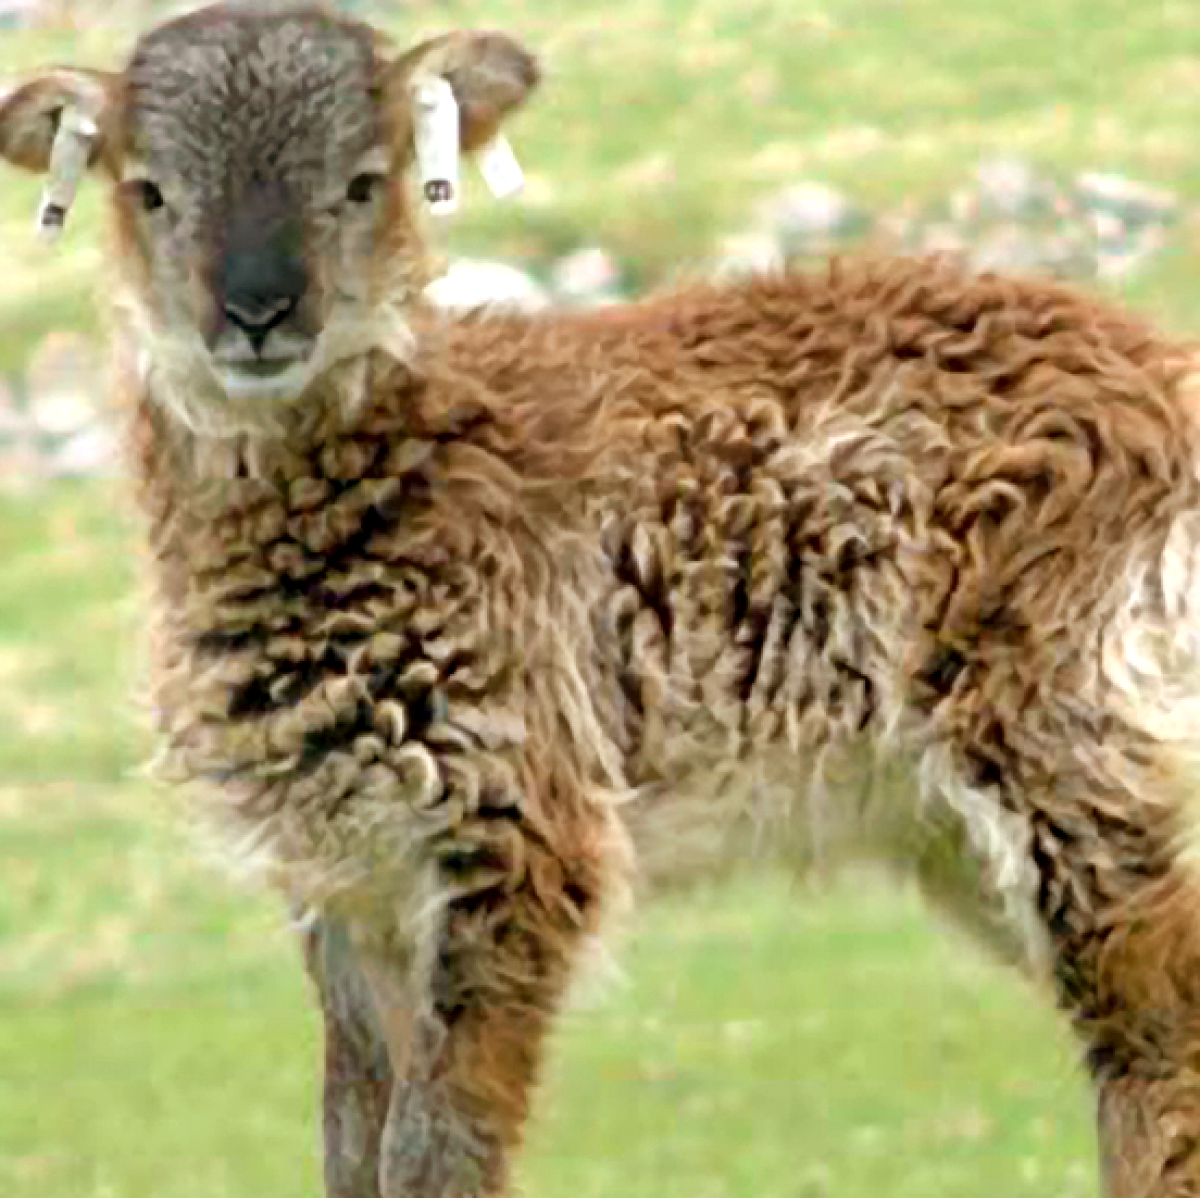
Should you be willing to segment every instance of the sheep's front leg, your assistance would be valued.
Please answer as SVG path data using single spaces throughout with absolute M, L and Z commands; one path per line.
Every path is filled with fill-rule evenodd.
M 394 961 L 369 949 L 364 966 L 388 1043 L 395 1079 L 381 1145 L 380 1184 L 381 1198 L 493 1198 L 506 1193 L 551 1023 L 562 1002 L 585 939 L 596 930 L 602 898 L 617 864 L 605 851 L 607 818 L 580 808 L 553 828 L 533 828 L 521 819 L 482 830 L 469 850 L 453 853 L 442 875 L 448 887 L 430 959 L 426 993 L 414 1011 L 411 998 L 412 965 L 402 954 Z M 478 868 L 489 873 L 487 885 L 464 887 Z
M 393 1079 L 389 1056 L 370 992 L 346 926 L 327 914 L 314 922 L 304 933 L 305 964 L 318 992 L 324 1020 L 325 1045 L 323 1111 L 326 1198 L 379 1198 L 378 1171 L 380 1141 L 389 1103 Z

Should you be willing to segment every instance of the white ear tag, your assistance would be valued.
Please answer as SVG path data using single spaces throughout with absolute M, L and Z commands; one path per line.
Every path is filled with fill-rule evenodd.
M 510 144 L 504 134 L 497 134 L 478 153 L 477 162 L 480 173 L 494 196 L 504 198 L 520 191 L 524 184 L 523 173 Z
M 94 142 L 100 132 L 94 121 L 72 109 L 63 110 L 52 147 L 47 179 L 37 217 L 37 232 L 41 239 L 52 243 L 61 235 L 80 183 L 86 174 Z
M 460 141 L 459 108 L 450 84 L 442 77 L 420 79 L 413 87 L 413 99 L 415 110 L 415 143 L 419 174 L 423 193 L 432 213 L 442 215 L 454 212 L 458 205 Z

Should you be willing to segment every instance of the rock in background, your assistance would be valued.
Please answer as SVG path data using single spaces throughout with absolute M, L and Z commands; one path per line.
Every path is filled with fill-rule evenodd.
M 79 334 L 55 332 L 45 337 L 26 372 L 0 381 L 0 488 L 19 491 L 44 480 L 67 477 L 93 477 L 115 472 L 117 464 L 115 434 L 110 421 L 103 418 L 99 406 L 103 401 L 104 360 L 95 346 Z

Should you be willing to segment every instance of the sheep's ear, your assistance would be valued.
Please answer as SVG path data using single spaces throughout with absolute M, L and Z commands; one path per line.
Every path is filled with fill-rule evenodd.
M 80 128 L 96 130 L 89 137 L 88 165 L 94 165 L 102 153 L 103 132 L 110 119 L 116 88 L 116 77 L 100 72 L 63 68 L 49 70 L 11 87 L 0 86 L 0 159 L 23 169 L 45 174 L 50 168 L 52 155 L 65 113 L 73 114 Z
M 442 78 L 449 84 L 458 107 L 461 150 L 466 153 L 474 152 L 492 140 L 504 120 L 524 103 L 540 81 L 540 69 L 535 57 L 516 40 L 504 33 L 485 31 L 457 31 L 421 43 L 403 54 L 389 69 L 388 89 L 394 96 L 396 88 L 408 92 L 422 78 Z
M 47 175 L 44 192 L 37 216 L 37 233 L 49 241 L 61 235 L 82 178 L 103 154 L 105 131 L 111 124 L 116 88 L 115 77 L 96 72 L 67 69 L 49 70 L 9 91 L 0 92 L 0 157 L 16 166 Z
M 476 154 L 485 177 L 497 195 L 515 190 L 520 184 L 520 170 L 500 130 L 504 121 L 524 103 L 540 82 L 541 72 L 536 58 L 515 39 L 499 32 L 458 31 L 420 43 L 389 66 L 385 88 L 389 102 L 410 115 L 409 124 L 425 194 L 436 211 L 453 208 L 457 197 L 457 157 L 459 153 Z

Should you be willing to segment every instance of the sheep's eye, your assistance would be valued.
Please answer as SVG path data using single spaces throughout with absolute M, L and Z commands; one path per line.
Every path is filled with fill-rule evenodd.
M 144 210 L 149 213 L 164 208 L 165 200 L 159 187 L 149 180 L 142 180 L 137 183 L 137 195 Z
M 347 197 L 353 204 L 366 204 L 371 202 L 383 180 L 383 176 L 372 173 L 363 173 L 355 177 L 351 182 L 347 190 Z

